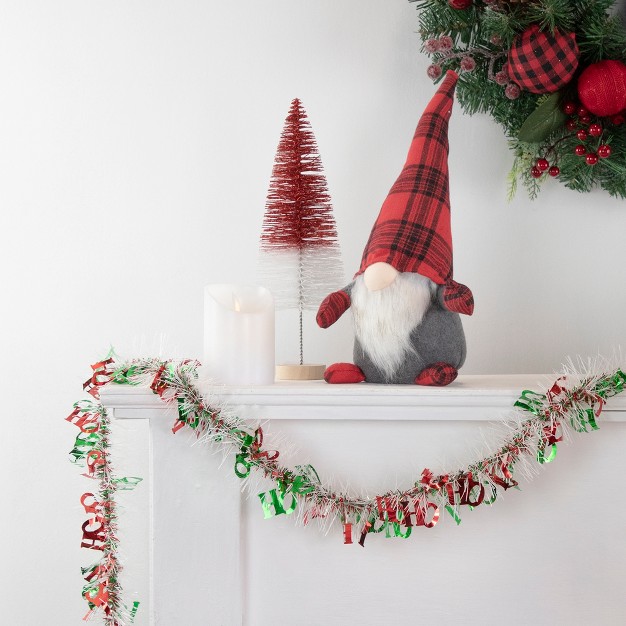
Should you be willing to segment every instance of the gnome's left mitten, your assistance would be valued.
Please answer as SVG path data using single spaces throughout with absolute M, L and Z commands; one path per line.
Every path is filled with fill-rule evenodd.
M 449 280 L 447 284 L 439 288 L 438 298 L 441 305 L 450 311 L 467 315 L 472 315 L 474 308 L 474 300 L 472 292 L 468 287 L 453 280 Z
M 344 289 L 330 294 L 324 299 L 319 308 L 316 318 L 317 324 L 322 328 L 327 328 L 336 322 L 350 306 L 351 302 L 349 294 Z

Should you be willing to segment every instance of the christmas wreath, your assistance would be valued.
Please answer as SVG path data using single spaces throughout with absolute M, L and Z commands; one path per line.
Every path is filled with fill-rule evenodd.
M 417 4 L 423 50 L 433 58 L 426 73 L 436 82 L 449 68 L 461 73 L 457 89 L 460 104 L 467 113 L 488 113 L 503 127 L 515 156 L 509 179 L 509 198 L 514 195 L 520 179 L 532 198 L 536 197 L 542 183 L 549 177 L 557 178 L 568 188 L 581 192 L 602 188 L 615 197 L 626 198 L 626 30 L 614 8 L 614 0 L 408 0 Z

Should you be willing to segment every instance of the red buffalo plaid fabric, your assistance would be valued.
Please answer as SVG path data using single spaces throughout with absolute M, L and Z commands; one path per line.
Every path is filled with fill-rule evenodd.
M 452 246 L 450 216 L 448 159 L 448 121 L 452 110 L 455 86 L 458 78 L 455 72 L 449 71 L 425 110 L 419 122 L 403 169 L 384 202 L 366 245 L 358 275 L 373 263 L 382 262 L 390 264 L 398 271 L 420 273 L 440 285 L 450 283 L 452 276 Z
M 565 84 L 569 83 L 578 66 L 579 50 L 576 41 L 575 33 L 541 32 L 536 23 L 516 37 L 509 52 L 508 61 L 508 72 L 511 78 L 521 88 L 530 92 L 539 94 L 555 92 Z
M 431 365 L 422 370 L 415 380 L 415 383 L 419 385 L 432 386 L 446 386 L 455 380 L 458 375 L 458 371 L 452 365 L 442 362 L 438 362 Z
M 350 296 L 344 291 L 341 290 L 330 294 L 326 297 L 320 305 L 316 318 L 318 325 L 322 328 L 327 328 L 336 322 L 351 305 Z

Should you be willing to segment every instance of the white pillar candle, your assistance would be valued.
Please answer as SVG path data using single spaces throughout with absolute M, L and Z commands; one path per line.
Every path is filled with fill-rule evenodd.
M 256 286 L 232 284 L 215 284 L 204 287 L 204 348 L 203 375 L 211 378 L 220 383 L 231 385 L 255 385 L 270 384 L 274 383 L 275 365 L 275 325 L 273 296 L 266 288 Z

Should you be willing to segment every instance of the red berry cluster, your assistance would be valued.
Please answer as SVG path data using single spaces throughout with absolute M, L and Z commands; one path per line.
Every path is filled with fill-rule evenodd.
M 575 147 L 574 151 L 577 156 L 584 157 L 588 166 L 595 166 L 598 162 L 599 158 L 609 158 L 611 155 L 611 148 L 609 144 L 602 143 L 601 138 L 603 134 L 603 126 L 597 122 L 591 123 L 591 116 L 585 107 L 572 102 L 566 102 L 563 106 L 563 112 L 570 117 L 565 124 L 566 128 L 571 131 L 576 133 L 577 138 L 583 143 L 579 144 Z M 621 116 L 617 115 L 610 119 L 614 125 L 622 124 L 624 120 Z
M 510 79 L 508 71 L 508 63 L 505 63 L 501 70 L 492 75 L 490 70 L 489 78 L 501 86 L 505 87 L 505 95 L 508 99 L 513 100 L 517 99 L 521 94 L 521 90 L 519 86 Z M 493 40 L 492 43 L 496 43 Z
M 545 158 L 539 158 L 531 169 L 530 172 L 532 177 L 538 179 L 547 171 L 550 176 L 555 177 L 559 175 L 560 171 L 559 167 L 555 165 L 550 165 L 549 161 Z

